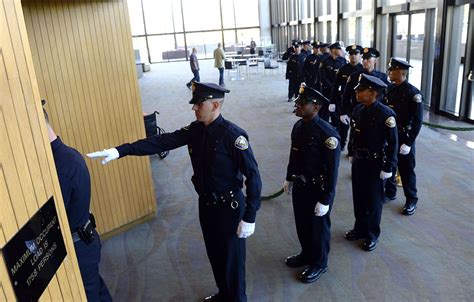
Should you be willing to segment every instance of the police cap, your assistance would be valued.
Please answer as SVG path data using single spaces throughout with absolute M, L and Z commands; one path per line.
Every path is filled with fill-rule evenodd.
M 374 58 L 378 58 L 380 55 L 379 51 L 373 48 L 369 48 L 365 47 L 362 51 L 362 58 L 365 59 Z
M 301 83 L 298 96 L 295 100 L 295 103 L 301 103 L 299 104 L 310 103 L 315 103 L 321 105 L 329 104 L 330 102 L 327 98 L 318 91 L 312 88 L 308 87 L 307 87 L 305 83 Z
M 383 81 L 376 77 L 372 76 L 362 73 L 361 75 L 360 73 L 358 85 L 354 87 L 354 90 L 361 90 L 370 89 L 374 90 L 379 91 L 387 87 L 387 86 Z
M 308 40 L 306 40 L 302 42 L 302 45 L 309 45 L 311 42 Z
M 336 41 L 336 42 L 328 46 L 330 47 L 327 48 L 332 49 L 343 49 L 344 45 L 345 44 L 341 41 Z
M 398 59 L 392 57 L 389 61 L 388 68 L 388 70 L 400 69 L 401 70 L 407 70 L 411 67 L 412 67 L 408 62 Z
M 213 83 L 209 83 L 193 82 L 192 85 L 193 96 L 189 103 L 192 104 L 198 104 L 210 99 L 219 99 L 224 98 L 225 93 L 229 93 L 230 91 L 218 85 Z
M 358 54 L 362 53 L 363 49 L 363 47 L 359 45 L 354 44 L 347 47 L 346 48 L 346 52 L 347 52 L 351 55 Z

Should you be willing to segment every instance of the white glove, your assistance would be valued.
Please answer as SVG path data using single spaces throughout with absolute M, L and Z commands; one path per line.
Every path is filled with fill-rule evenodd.
M 384 180 L 389 178 L 392 177 L 392 172 L 386 172 L 382 170 L 380 173 L 380 179 Z
M 348 115 L 341 115 L 340 117 L 340 121 L 344 124 L 349 125 L 350 121 L 350 117 L 349 119 Z
M 319 202 L 317 202 L 317 203 L 314 210 L 314 214 L 317 216 L 323 216 L 327 213 L 329 209 L 329 205 L 324 205 Z
M 403 144 L 400 147 L 400 151 L 398 152 L 402 155 L 406 155 L 410 153 L 411 147 L 406 145 L 407 144 Z
M 334 104 L 330 104 L 328 108 L 329 112 L 335 112 L 336 108 L 336 105 Z
M 351 164 L 352 164 L 353 160 L 353 156 L 348 156 L 348 159 Z
M 99 151 L 87 154 L 88 157 L 91 158 L 105 157 L 105 159 L 103 159 L 101 163 L 104 165 L 111 161 L 119 158 L 119 153 L 117 149 L 116 148 L 112 148 L 110 149 L 104 149 L 103 151 Z
M 237 236 L 240 238 L 246 238 L 250 236 L 254 233 L 255 229 L 255 223 L 248 223 L 242 220 L 241 220 L 238 226 L 237 232 Z
M 286 179 L 283 185 L 283 188 L 285 193 L 290 194 L 292 193 L 293 182 L 289 181 L 286 181 Z

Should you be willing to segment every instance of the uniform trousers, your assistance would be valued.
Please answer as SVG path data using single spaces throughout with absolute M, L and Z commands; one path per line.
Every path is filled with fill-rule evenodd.
M 402 182 L 405 197 L 407 203 L 417 203 L 418 199 L 417 195 L 416 180 L 415 167 L 416 163 L 415 158 L 415 144 L 413 144 L 409 154 L 405 155 L 398 154 L 398 169 Z M 387 180 L 385 187 L 385 196 L 395 196 L 397 191 L 395 178 L 396 168 L 391 178 Z
M 380 177 L 380 173 L 382 169 L 382 159 L 364 158 L 354 156 L 352 166 L 352 183 L 353 201 L 355 220 L 354 231 L 370 240 L 379 238 L 380 232 L 380 226 L 382 211 L 382 204 L 384 196 L 384 181 Z
M 247 302 L 245 279 L 246 243 L 245 239 L 236 237 L 237 228 L 245 210 L 245 199 L 241 191 L 235 193 L 235 198 L 239 204 L 236 209 L 232 209 L 229 201 L 224 202 L 218 201 L 215 205 L 213 200 L 200 197 L 199 204 L 199 214 L 201 227 L 205 243 L 207 253 L 213 272 L 215 281 L 219 291 L 218 295 L 222 301 L 237 302 Z
M 288 93 L 288 99 L 290 99 L 293 97 L 297 97 L 298 95 L 299 88 L 301 83 L 299 79 L 294 79 L 290 78 L 289 80 Z
M 112 301 L 111 296 L 102 278 L 99 273 L 99 264 L 101 256 L 101 244 L 98 233 L 95 230 L 95 239 L 88 245 L 83 241 L 81 240 L 74 243 L 77 258 L 86 294 L 88 302 L 108 301 Z
M 321 197 L 321 188 L 319 184 L 313 185 L 300 185 L 295 180 L 292 195 L 294 212 L 297 234 L 301 247 L 303 259 L 305 264 L 315 266 L 319 268 L 323 268 L 327 267 L 329 250 L 330 250 L 330 229 L 331 225 L 330 214 L 331 208 L 325 216 L 315 216 L 314 212 L 315 206 Z

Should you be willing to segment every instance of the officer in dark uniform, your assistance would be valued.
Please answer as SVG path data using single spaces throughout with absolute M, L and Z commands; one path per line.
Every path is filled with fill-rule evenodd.
M 370 252 L 376 248 L 380 230 L 380 225 L 384 195 L 384 180 L 391 177 L 397 163 L 397 152 L 398 148 L 396 120 L 394 111 L 377 100 L 379 92 L 386 88 L 386 84 L 378 78 L 361 73 L 359 77 L 359 84 L 355 87 L 357 100 L 361 103 L 354 108 L 352 115 L 351 132 L 350 137 L 353 148 L 352 171 L 352 185 L 355 220 L 354 228 L 345 234 L 345 238 L 351 241 L 365 238 L 363 249 Z
M 300 55 L 301 56 L 303 57 L 303 62 L 306 58 L 306 57 L 310 55 L 311 53 L 310 44 L 312 43 L 308 40 L 306 40 L 302 42 L 302 47 Z
M 308 283 L 316 281 L 323 273 L 327 271 L 328 255 L 330 248 L 330 228 L 331 224 L 330 213 L 334 201 L 340 154 L 339 137 L 335 129 L 317 115 L 322 105 L 330 102 L 322 94 L 302 83 L 299 96 L 295 101 L 295 115 L 302 118 L 294 125 L 291 135 L 291 149 L 284 190 L 289 194 L 292 190 L 293 204 L 297 233 L 301 246 L 301 253 L 286 258 L 286 264 L 291 267 L 307 266 L 299 276 L 302 282 Z
M 408 70 L 411 66 L 407 62 L 392 57 L 389 62 L 389 79 L 393 83 L 389 85 L 385 99 L 387 105 L 393 109 L 397 115 L 397 119 L 398 139 L 400 147 L 398 154 L 398 168 L 402 182 L 406 202 L 402 212 L 405 216 L 414 214 L 417 204 L 418 199 L 417 195 L 415 167 L 416 163 L 415 156 L 415 140 L 422 126 L 423 112 L 423 98 L 419 90 L 408 82 L 407 78 Z M 395 175 L 387 181 L 385 188 L 385 196 L 386 200 L 391 200 L 395 199 L 396 193 Z
M 358 71 L 350 75 L 344 91 L 342 102 L 342 110 L 340 120 L 343 124 L 349 125 L 350 121 L 350 116 L 354 108 L 357 104 L 356 94 L 354 88 L 358 84 L 358 80 L 361 73 L 376 77 L 383 81 L 388 87 L 389 83 L 386 74 L 382 72 L 375 70 L 377 59 L 380 55 L 379 51 L 373 48 L 363 48 L 362 53 L 362 60 L 363 69 L 362 71 Z M 385 92 L 384 90 L 381 90 L 378 96 L 378 101 L 383 101 Z M 348 155 L 352 156 L 351 146 L 349 141 L 348 151 Z
M 336 76 L 331 97 L 331 103 L 329 106 L 329 112 L 335 112 L 338 119 L 340 118 L 342 111 L 342 95 L 344 92 L 347 81 L 349 77 L 352 73 L 358 72 L 363 70 L 362 64 L 360 63 L 361 59 L 362 46 L 354 44 L 350 46 L 346 47 L 346 51 L 349 55 L 349 64 L 346 64 L 339 69 Z M 338 125 L 338 131 L 341 137 L 340 144 L 341 142 L 341 151 L 343 151 L 346 144 L 349 127 L 349 125 L 341 122 Z
M 282 58 L 282 60 L 288 60 L 291 55 L 295 53 L 295 50 L 298 44 L 298 40 L 294 40 L 296 39 L 292 40 L 291 46 L 289 47 L 283 55 Z
M 301 49 L 299 45 L 295 45 L 295 53 L 290 56 L 287 63 L 286 77 L 289 81 L 288 92 L 288 102 L 291 102 L 293 99 L 293 97 L 297 97 L 298 93 L 299 86 L 302 80 L 304 62 L 304 58 L 300 54 Z
M 303 71 L 304 77 L 303 81 L 307 84 L 306 85 L 312 88 L 315 88 L 315 80 L 319 71 L 319 68 L 315 65 L 317 57 L 319 53 L 319 47 L 318 42 L 314 42 L 310 45 L 312 45 L 312 54 L 308 55 L 305 60 L 304 63 Z
M 76 150 L 64 144 L 61 140 L 54 132 L 49 122 L 48 114 L 43 108 L 54 160 L 71 232 L 75 250 L 88 302 L 89 301 L 112 301 L 111 296 L 102 278 L 99 273 L 99 264 L 101 256 L 101 242 L 98 234 L 95 229 L 95 220 L 90 211 L 91 185 L 90 176 L 87 166 L 81 154 Z M 45 104 L 44 99 L 41 103 Z
M 330 56 L 321 61 L 319 68 L 319 77 L 321 84 L 321 92 L 325 97 L 329 99 L 332 94 L 333 86 L 336 80 L 336 74 L 347 62 L 343 55 L 343 46 L 342 42 L 338 41 L 328 46 L 330 50 Z M 319 111 L 319 116 L 325 120 L 329 121 L 330 114 L 328 110 L 328 104 L 322 107 L 320 113 Z M 338 120 L 336 122 L 336 117 L 333 113 L 331 116 L 331 123 L 333 126 L 337 126 Z
M 328 48 L 329 44 L 328 43 L 320 42 L 318 41 L 319 54 L 317 55 L 315 63 L 315 67 L 317 70 L 315 74 L 314 84 L 314 88 L 319 91 L 321 91 L 320 74 L 319 75 L 320 70 L 319 69 L 320 63 L 330 56 L 330 53 Z
M 197 118 L 188 126 L 174 132 L 153 136 L 128 144 L 124 144 L 118 147 L 88 154 L 92 158 L 105 156 L 104 164 L 111 160 L 129 155 L 150 155 L 187 145 L 194 172 L 191 180 L 199 197 L 199 217 L 207 252 L 219 292 L 203 301 L 246 301 L 245 280 L 245 261 L 246 255 L 245 238 L 254 233 L 256 213 L 260 206 L 261 182 L 259 171 L 246 132 L 231 122 L 224 119 L 220 113 L 224 95 L 230 91 L 215 84 L 194 82 L 193 87 L 193 97 L 190 102 Z M 246 196 L 241 192 L 245 175 Z

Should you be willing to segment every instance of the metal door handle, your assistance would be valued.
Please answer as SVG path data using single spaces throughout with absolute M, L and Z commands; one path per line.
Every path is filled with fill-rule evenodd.
M 471 70 L 468 76 L 468 80 L 470 81 L 474 81 L 473 74 L 472 70 Z

